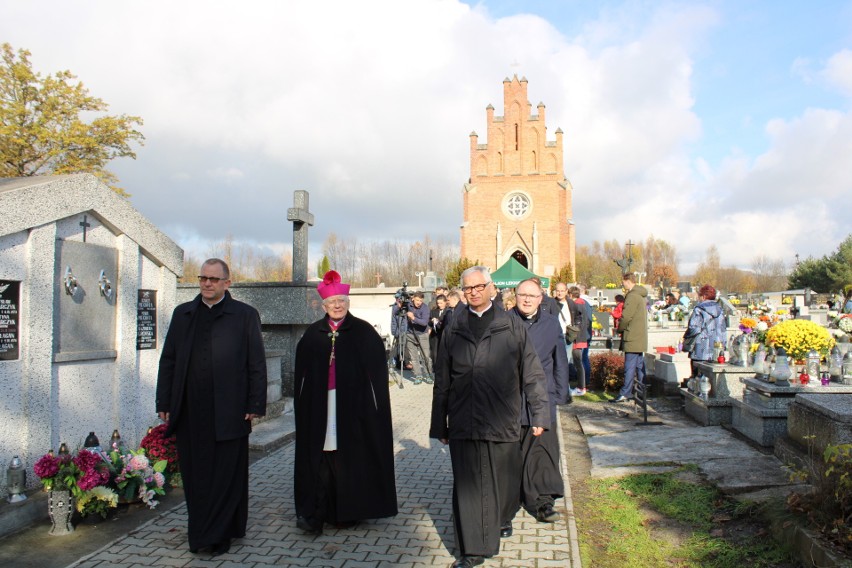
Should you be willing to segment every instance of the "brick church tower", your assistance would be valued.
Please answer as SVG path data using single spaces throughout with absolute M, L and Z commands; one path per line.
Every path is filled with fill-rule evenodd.
M 575 236 L 572 205 L 572 187 L 563 172 L 563 131 L 557 128 L 555 141 L 546 140 L 545 107 L 542 102 L 537 105 L 537 115 L 533 115 L 527 95 L 527 79 L 504 79 L 504 116 L 495 116 L 493 105 L 487 105 L 487 144 L 479 144 L 476 132 L 470 134 L 470 178 L 464 186 L 463 205 L 463 223 L 461 227 L 461 256 L 478 261 L 495 271 L 512 257 L 537 275 L 549 277 L 567 263 L 575 268 Z

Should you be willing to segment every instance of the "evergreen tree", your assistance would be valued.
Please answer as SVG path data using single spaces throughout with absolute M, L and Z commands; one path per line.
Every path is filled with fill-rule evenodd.
M 457 263 L 448 270 L 445 279 L 449 288 L 456 288 L 460 286 L 461 280 L 461 274 L 468 268 L 479 265 L 479 260 L 473 261 L 465 257 L 460 259 Z

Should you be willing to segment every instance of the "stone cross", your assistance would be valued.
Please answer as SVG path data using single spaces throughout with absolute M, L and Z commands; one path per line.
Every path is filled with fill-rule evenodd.
M 308 211 L 309 193 L 304 190 L 296 190 L 294 194 L 294 207 L 287 209 L 287 220 L 293 222 L 293 245 L 292 268 L 292 282 L 307 282 L 308 268 L 308 228 L 314 224 L 314 215 Z

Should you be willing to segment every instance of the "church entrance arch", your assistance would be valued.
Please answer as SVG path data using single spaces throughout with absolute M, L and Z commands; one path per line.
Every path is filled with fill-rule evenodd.
M 520 250 L 516 250 L 511 256 L 525 268 L 529 269 L 529 263 L 526 255 Z

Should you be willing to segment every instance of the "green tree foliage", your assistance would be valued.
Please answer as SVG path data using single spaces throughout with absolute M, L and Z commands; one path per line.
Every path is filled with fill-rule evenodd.
M 849 234 L 839 245 L 836 251 L 830 255 L 824 256 L 820 259 L 808 258 L 798 264 L 791 273 L 789 279 L 789 285 L 791 289 L 808 288 L 821 293 L 840 291 L 848 284 L 852 284 L 852 234 Z
M 328 256 L 324 255 L 322 259 L 318 264 L 317 271 L 317 277 L 322 278 L 330 269 L 330 262 Z
M 118 157 L 136 157 L 130 145 L 132 141 L 141 144 L 145 137 L 135 127 L 143 123 L 139 117 L 126 115 L 97 117 L 88 122 L 84 121 L 80 114 L 104 112 L 109 107 L 103 100 L 90 96 L 88 90 L 67 70 L 44 77 L 32 70 L 29 51 L 22 49 L 15 54 L 11 45 L 5 42 L 2 46 L 2 63 L 0 67 L 0 177 L 23 177 L 51 174 L 63 174 L 87 172 L 96 175 L 120 195 L 128 196 L 123 190 L 115 185 L 117 177 L 105 169 L 106 162 Z
M 567 263 L 551 276 L 550 281 L 550 288 L 551 296 L 556 284 L 560 283 L 564 283 L 566 284 L 576 282 L 573 268 L 571 264 Z
M 449 288 L 456 288 L 460 286 L 461 280 L 461 274 L 468 268 L 479 265 L 479 260 L 473 261 L 465 257 L 460 259 L 457 263 L 448 270 L 446 274 L 446 283 Z

